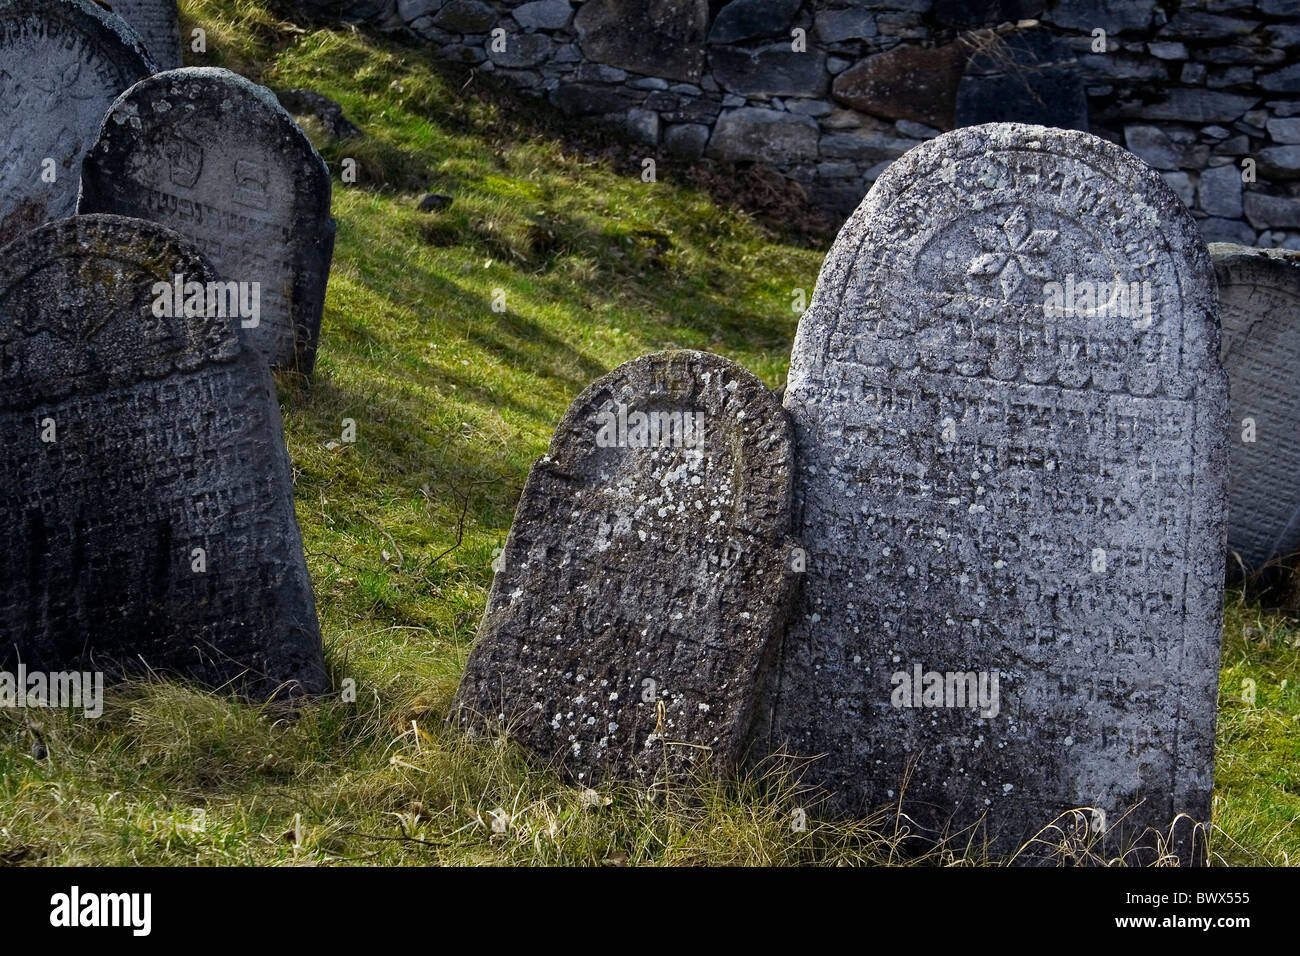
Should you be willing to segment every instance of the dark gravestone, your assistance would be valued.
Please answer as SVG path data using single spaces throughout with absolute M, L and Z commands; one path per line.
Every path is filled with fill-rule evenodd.
M 141 37 L 145 47 L 160 70 L 172 70 L 183 66 L 182 59 L 179 18 L 176 0 L 113 0 L 111 6 L 114 12 L 128 22 Z
M 969 60 L 957 89 L 955 119 L 957 127 L 996 122 L 1016 122 L 1088 131 L 1088 107 L 1083 80 L 1073 53 L 1062 41 L 1042 30 L 1024 30 L 1003 37 L 987 36 Z
M 210 283 L 216 276 L 195 249 L 175 233 L 150 222 L 95 215 L 51 222 L 0 250 L 0 478 L 0 512 L 6 516 L 0 541 L 0 664 L 9 669 L 19 660 L 34 670 L 97 669 L 116 675 L 149 670 L 240 689 L 257 697 L 327 690 L 320 634 L 292 498 L 292 482 L 271 375 L 260 357 L 241 342 L 234 319 L 167 316 L 160 291 L 176 281 Z
M 797 578 L 798 559 L 789 536 L 792 451 L 788 420 L 773 394 L 746 370 L 714 354 L 686 351 L 651 354 L 621 366 L 579 395 L 558 427 L 549 451 L 530 472 L 456 701 L 461 721 L 506 726 L 522 741 L 584 782 L 618 777 L 647 779 L 680 772 L 711 757 L 710 770 L 720 773 L 736 768 L 762 712 L 766 681 Z
M 1211 244 L 1210 250 L 1216 269 L 1223 336 L 1222 356 L 1230 384 L 1229 446 L 1230 458 L 1228 549 L 1237 553 L 1248 571 L 1257 570 L 1272 558 L 1293 558 L 1300 544 L 1300 386 L 1300 253 L 1281 250 L 1265 250 L 1226 244 Z
M 812 304 L 798 326 L 785 401 L 797 431 L 796 533 L 809 551 L 800 607 L 787 634 L 774 723 L 776 741 L 805 756 L 825 754 L 808 772 L 844 807 L 859 809 L 895 801 L 914 762 L 902 807 L 931 835 L 983 821 L 997 851 L 1012 851 L 1071 807 L 1097 808 L 1081 822 L 1106 836 L 1105 849 L 1144 840 L 1146 826 L 1167 831 L 1178 812 L 1209 821 L 1223 595 L 1226 380 L 1219 363 L 1212 269 L 1192 217 L 1158 174 L 1118 147 L 1085 133 L 999 123 L 959 130 L 919 146 L 886 170 L 841 232 L 823 267 Z M 1191 859 L 1190 827 L 1178 827 L 1176 850 Z
M 258 284 L 261 311 L 256 327 L 246 328 L 247 339 L 276 367 L 311 373 L 314 363 L 336 227 L 330 216 L 331 184 L 327 167 L 303 133 L 269 91 L 223 69 L 190 68 L 159 74 L 137 84 L 113 105 L 83 166 L 79 211 L 136 216 L 168 225 L 196 243 L 224 279 Z
M 123 21 L 86 0 L 0 0 L 0 246 L 49 219 L 70 215 L 75 209 L 80 165 L 110 104 L 123 90 L 155 69 L 137 37 Z

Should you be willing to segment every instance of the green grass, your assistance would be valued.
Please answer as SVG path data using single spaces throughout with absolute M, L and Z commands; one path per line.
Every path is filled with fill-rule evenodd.
M 331 144 L 309 129 L 334 172 L 338 239 L 314 383 L 284 377 L 279 383 L 302 527 L 335 686 L 355 686 L 355 700 L 331 699 L 293 718 L 175 684 L 149 683 L 112 691 L 102 719 L 42 712 L 34 729 L 13 712 L 0 714 L 0 863 L 117 864 L 671 864 L 900 862 L 898 821 L 885 812 L 867 821 L 790 823 L 808 798 L 771 767 L 726 784 L 698 781 L 670 787 L 577 789 L 505 740 L 468 740 L 444 724 L 523 480 L 570 400 L 592 380 L 626 359 L 669 346 L 711 349 L 749 366 L 772 387 L 783 382 L 796 321 L 794 289 L 811 291 L 823 252 L 711 198 L 706 177 L 660 158 L 657 183 L 642 183 L 638 158 L 583 130 L 587 150 L 542 107 L 516 102 L 411 45 L 346 28 L 303 31 L 248 0 L 190 0 L 182 5 L 186 28 L 205 27 L 210 51 L 190 65 L 224 65 L 277 88 L 308 86 L 338 100 L 365 140 Z M 1231 597 L 1224 657 L 1213 850 L 1224 863 L 1281 863 L 1300 860 L 1300 633 Z M 984 853 L 957 840 L 925 862 L 983 863 Z M 426 215 L 415 208 L 424 190 L 454 194 L 451 208 Z M 345 159 L 357 160 L 358 183 L 339 180 Z M 340 442 L 344 418 L 356 421 L 357 442 Z M 1255 704 L 1241 701 L 1245 678 L 1256 681 Z M 38 734 L 49 757 L 30 755 Z

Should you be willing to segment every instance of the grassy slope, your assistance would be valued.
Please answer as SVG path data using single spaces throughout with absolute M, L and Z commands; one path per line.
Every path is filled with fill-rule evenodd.
M 334 174 L 339 235 L 315 382 L 280 382 L 303 529 L 333 676 L 356 681 L 356 701 L 329 701 L 294 722 L 181 686 L 157 684 L 114 693 L 99 721 L 43 713 L 39 729 L 51 756 L 39 762 L 29 755 L 31 733 L 13 714 L 0 714 L 0 862 L 199 864 L 364 862 L 383 863 L 763 863 L 893 860 L 894 820 L 789 826 L 798 796 L 772 776 L 725 787 L 704 784 L 665 793 L 576 791 L 503 742 L 470 744 L 442 724 L 486 595 L 493 549 L 502 546 L 522 480 L 568 403 L 584 385 L 621 361 L 668 345 L 714 349 L 752 368 L 773 386 L 783 381 L 794 326 L 793 289 L 811 290 L 821 254 L 783 242 L 689 186 L 690 173 L 660 159 L 657 183 L 643 183 L 623 159 L 595 161 L 566 148 L 542 111 L 510 108 L 419 50 L 345 28 L 301 33 L 249 0 L 188 0 L 185 25 L 206 27 L 210 52 L 190 64 L 227 66 L 275 87 L 309 86 L 338 100 L 368 135 L 362 143 L 320 144 Z M 1214 848 L 1230 862 L 1285 862 L 1300 857 L 1300 676 L 1294 632 L 1233 600 L 1225 654 Z M 427 215 L 414 209 L 424 188 L 455 194 L 451 209 Z M 361 165 L 355 186 L 338 179 L 347 156 Z M 339 443 L 344 418 L 356 421 L 357 443 Z M 1245 677 L 1258 684 L 1254 707 L 1240 701 Z

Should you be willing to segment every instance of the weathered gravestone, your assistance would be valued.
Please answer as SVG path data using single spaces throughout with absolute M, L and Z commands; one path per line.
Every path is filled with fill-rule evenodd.
M 244 322 L 247 338 L 274 366 L 311 373 L 314 363 L 336 227 L 330 215 L 331 183 L 327 167 L 299 127 L 268 90 L 223 69 L 189 68 L 155 75 L 135 85 L 113 104 L 83 165 L 79 210 L 141 217 L 168 225 L 195 242 L 225 279 L 258 285 L 260 308 L 255 327 Z
M 211 318 L 205 292 L 216 276 L 197 251 L 174 232 L 152 223 L 109 216 L 60 219 L 0 249 L 0 509 L 0 664 L 9 669 L 19 659 L 31 670 L 96 669 L 119 675 L 143 670 L 182 675 L 264 697 L 327 689 L 318 623 L 292 498 L 291 477 L 273 384 L 263 359 L 241 342 L 234 319 Z M 179 275 L 183 296 L 178 311 L 174 297 Z
M 790 538 L 792 446 L 787 417 L 772 393 L 748 371 L 715 354 L 681 351 L 648 355 L 620 366 L 579 395 L 558 427 L 547 456 L 537 461 L 528 478 L 457 698 L 457 714 L 464 723 L 502 726 L 584 782 L 618 777 L 648 779 L 685 770 L 711 754 L 710 770 L 723 773 L 743 759 L 797 578 L 799 553 Z
M 160 70 L 170 70 L 182 67 L 182 57 L 179 18 L 176 0 L 113 0 L 111 6 L 114 12 L 128 22 L 141 37 L 145 47 Z
M 155 69 L 136 34 L 120 19 L 86 0 L 0 0 L 0 246 L 49 219 L 70 215 L 75 209 L 80 165 L 110 104 L 126 88 Z
M 1256 570 L 1275 557 L 1291 558 L 1300 548 L 1300 388 L 1300 252 L 1267 250 L 1217 243 L 1209 247 L 1215 267 L 1219 292 L 1219 314 L 1223 332 L 1222 358 L 1229 377 L 1230 395 L 1229 435 L 1230 457 L 1228 548 L 1238 554 L 1248 570 Z
M 797 333 L 785 401 L 797 431 L 796 530 L 809 554 L 800 607 L 786 636 L 774 720 L 776 742 L 803 756 L 826 754 L 808 772 L 843 808 L 856 809 L 896 801 L 912 764 L 902 808 L 931 834 L 983 821 L 997 851 L 1013 850 L 1070 807 L 1097 808 L 1082 821 L 1122 847 L 1148 826 L 1168 830 L 1177 812 L 1209 821 L 1224 562 L 1226 381 L 1220 365 L 1212 267 L 1191 216 L 1158 175 L 1122 149 L 1088 134 L 1011 123 L 961 129 L 915 148 L 884 173 L 834 243 Z M 1176 849 L 1192 857 L 1186 828 L 1178 829 Z

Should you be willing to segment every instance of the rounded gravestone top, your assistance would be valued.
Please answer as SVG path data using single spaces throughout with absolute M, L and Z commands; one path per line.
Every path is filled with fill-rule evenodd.
M 1088 133 L 1019 124 L 989 124 L 955 130 L 914 148 L 885 171 L 841 231 L 825 261 L 810 310 L 799 325 L 792 357 L 789 392 L 826 363 L 850 356 L 866 364 L 1067 387 L 1182 398 L 1207 376 L 1220 380 L 1214 291 L 1208 257 L 1193 217 L 1160 175 L 1124 149 Z M 1025 316 L 1026 334 L 1013 337 L 999 332 L 999 322 L 1015 313 Z M 1038 330 L 1061 329 L 1055 340 L 1030 329 L 1036 313 Z M 1091 351 L 1071 348 L 1061 337 L 1094 344 Z M 1079 292 L 1086 282 L 1099 298 L 1089 303 Z M 1060 309 L 1044 309 L 1054 294 L 1060 294 Z
M 79 211 L 144 217 L 173 227 L 203 248 L 222 277 L 258 291 L 259 315 L 244 327 L 245 337 L 274 366 L 310 373 L 315 357 L 334 242 L 335 222 L 330 216 L 331 182 L 327 166 L 303 132 L 270 91 L 222 68 L 187 68 L 158 73 L 133 86 L 111 105 L 82 167 Z
M 631 519 L 678 533 L 707 535 L 710 525 L 730 529 L 740 525 L 753 534 L 788 535 L 792 480 L 792 452 L 788 422 L 770 390 L 747 369 L 718 355 L 701 351 L 675 350 L 648 354 L 623 364 L 589 386 L 574 401 L 555 430 L 548 457 L 560 470 L 594 486 L 617 502 L 649 502 L 629 513 Z M 646 444 L 639 447 L 623 438 L 636 440 L 637 412 L 646 416 Z M 655 441 L 680 427 L 686 441 Z M 603 426 L 609 426 L 614 445 L 601 442 Z M 712 481 L 704 475 L 730 475 L 725 482 Z
M 248 150 L 247 163 L 254 164 L 256 154 L 275 158 L 274 166 L 285 167 L 275 183 L 256 181 L 269 194 L 276 188 L 293 197 L 296 215 L 328 219 L 330 212 L 331 183 L 328 167 L 305 133 L 270 90 L 222 67 L 186 67 L 152 74 L 121 94 L 107 111 L 87 161 L 87 178 L 101 177 L 132 171 L 134 154 L 154 149 L 176 156 L 176 148 L 166 149 L 164 140 L 193 141 L 208 152 L 223 144 L 229 150 Z M 248 184 L 231 182 L 232 191 Z M 257 204 L 242 204 L 256 212 Z
M 63 397 L 67 394 L 127 386 L 212 362 L 233 360 L 242 349 L 235 319 L 157 315 L 160 284 L 174 290 L 176 278 L 205 285 L 218 277 L 196 247 L 171 230 L 152 222 L 105 215 L 72 217 L 47 223 L 0 249 L 0 405 L 13 408 Z
M 0 245 L 51 218 L 69 215 L 75 210 L 78 170 L 108 105 L 127 87 L 156 69 L 137 34 L 122 19 L 85 0 L 0 0 Z

